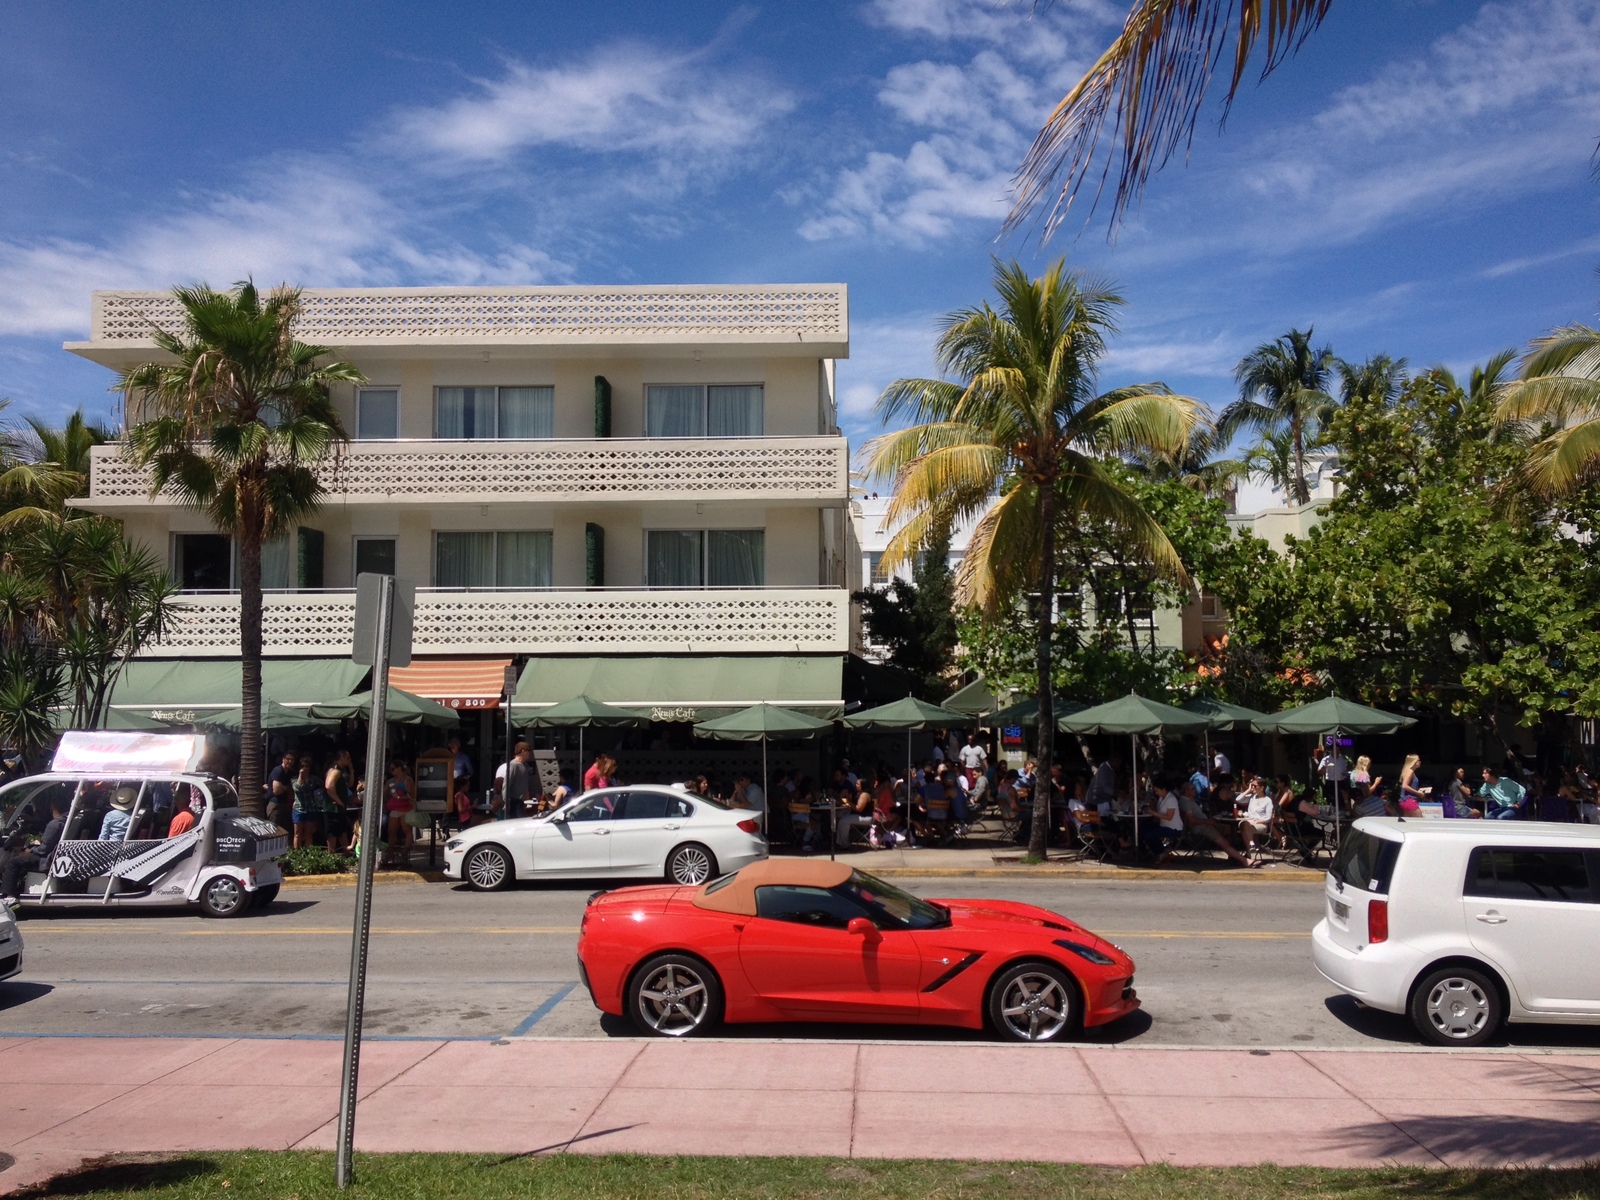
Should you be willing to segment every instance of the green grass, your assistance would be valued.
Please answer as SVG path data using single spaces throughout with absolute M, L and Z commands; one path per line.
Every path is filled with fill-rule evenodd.
M 405 1154 L 357 1156 L 356 1185 L 343 1196 L 411 1200 L 486 1200 L 503 1197 L 537 1197 L 543 1200 L 797 1200 L 812 1197 L 846 1200 L 1246 1200 L 1287 1197 L 1297 1200 L 1362 1200 L 1399 1197 L 1420 1200 L 1565 1200 L 1600 1196 L 1600 1169 L 1495 1171 L 1391 1170 L 1327 1170 L 1304 1168 L 1189 1169 L 1161 1166 L 1121 1169 L 1042 1164 L 859 1160 L 820 1158 L 677 1158 L 631 1155 L 595 1156 L 568 1154 L 539 1156 Z M 333 1185 L 333 1157 L 326 1153 L 256 1152 L 107 1160 L 18 1195 L 24 1198 L 55 1196 L 304 1200 L 341 1195 Z

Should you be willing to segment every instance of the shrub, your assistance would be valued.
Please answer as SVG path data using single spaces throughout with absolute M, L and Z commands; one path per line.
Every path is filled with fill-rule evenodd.
M 309 846 L 290 850 L 279 863 L 284 876 L 332 874 L 342 873 L 355 865 L 355 859 L 350 856 L 332 852 L 323 847 Z

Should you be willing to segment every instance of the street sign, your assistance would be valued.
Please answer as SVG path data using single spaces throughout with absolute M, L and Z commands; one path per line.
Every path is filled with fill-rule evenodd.
M 373 665 L 373 651 L 377 626 L 379 588 L 385 576 L 373 573 L 361 573 L 357 579 L 357 598 L 351 658 L 356 664 Z M 414 596 L 414 584 L 396 579 L 388 666 L 405 667 L 411 664 Z

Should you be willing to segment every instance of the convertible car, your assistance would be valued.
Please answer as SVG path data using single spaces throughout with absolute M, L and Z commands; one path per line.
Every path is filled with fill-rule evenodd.
M 682 1037 L 702 1033 L 718 1024 L 780 1021 L 912 1024 L 988 1028 L 1004 1040 L 1038 1042 L 1064 1040 L 1086 1028 L 1106 1024 L 1139 1008 L 1130 956 L 1067 918 L 1033 906 L 1008 901 L 964 900 L 925 901 L 840 862 L 770 858 L 697 887 L 671 886 L 636 887 L 596 893 L 585 908 L 578 945 L 580 974 L 595 1004 L 604 1012 L 629 1018 L 646 1035 Z

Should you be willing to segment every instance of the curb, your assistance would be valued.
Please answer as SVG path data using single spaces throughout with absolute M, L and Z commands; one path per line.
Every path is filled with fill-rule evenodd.
M 281 885 L 283 889 L 355 886 L 359 879 L 355 872 L 334 874 L 285 876 Z M 392 870 L 375 873 L 374 884 L 414 884 L 444 882 L 446 878 L 441 871 L 429 871 Z

